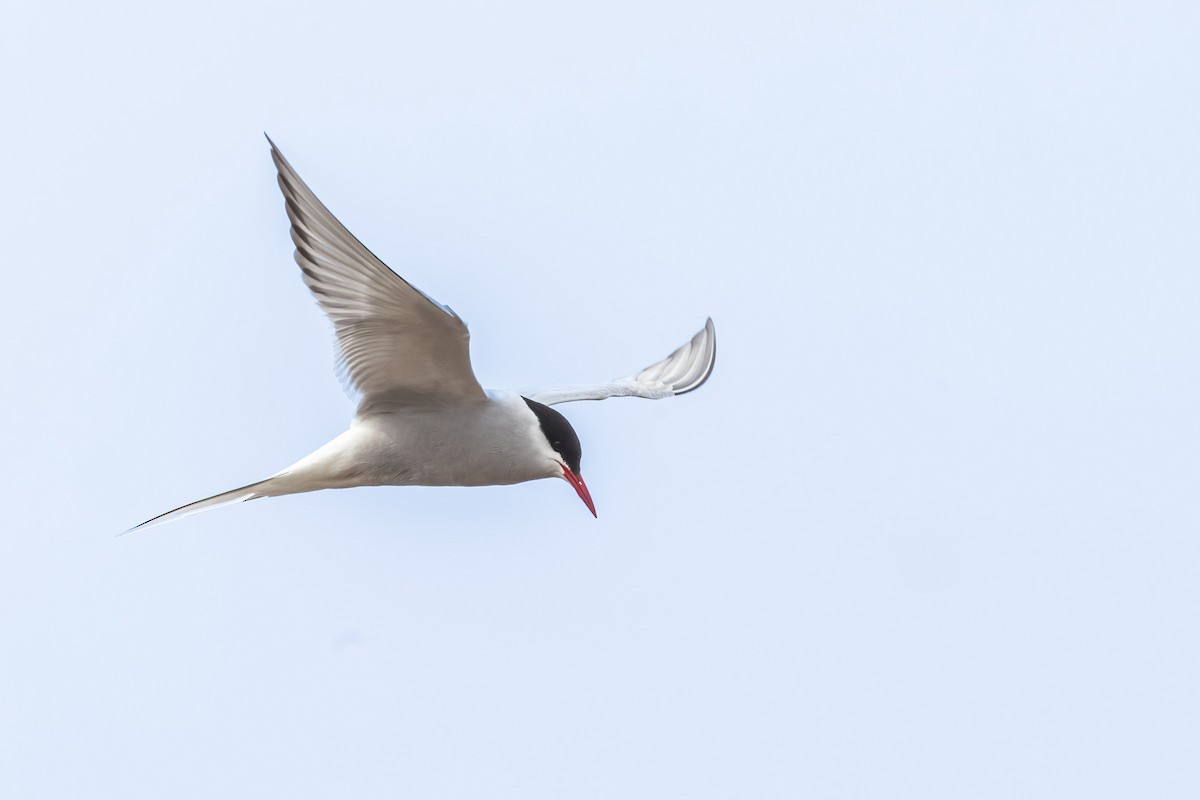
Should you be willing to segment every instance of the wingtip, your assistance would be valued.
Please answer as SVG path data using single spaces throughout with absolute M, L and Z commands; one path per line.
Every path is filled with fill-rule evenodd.
M 270 155 L 282 179 L 283 174 L 287 171 L 293 171 L 290 164 L 279 148 L 264 130 L 264 135 L 270 146 Z
M 264 130 L 263 134 L 270 146 L 271 152 L 273 159 L 283 159 L 282 153 L 278 147 L 268 134 Z
M 693 339 L 691 343 L 694 347 L 698 344 L 706 348 L 707 352 L 702 362 L 697 362 L 696 366 L 701 366 L 698 374 L 690 381 L 675 389 L 674 394 L 678 396 L 692 392 L 704 385 L 710 377 L 715 367 L 716 351 L 716 344 L 715 325 L 711 317 L 707 317 L 704 328 Z

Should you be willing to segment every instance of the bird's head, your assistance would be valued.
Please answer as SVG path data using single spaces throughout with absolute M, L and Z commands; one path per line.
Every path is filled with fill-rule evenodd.
M 547 406 L 527 398 L 522 398 L 537 418 L 540 428 L 540 432 L 547 448 L 546 457 L 553 462 L 548 468 L 553 476 L 562 478 L 570 483 L 594 517 L 597 516 L 594 505 L 580 472 L 581 448 L 577 434 L 563 415 Z

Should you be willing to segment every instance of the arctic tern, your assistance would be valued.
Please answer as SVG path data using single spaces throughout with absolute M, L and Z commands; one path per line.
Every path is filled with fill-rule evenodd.
M 580 470 L 581 447 L 575 431 L 553 404 L 627 396 L 656 399 L 688 393 L 700 387 L 712 373 L 716 352 L 715 329 L 711 318 L 692 339 L 662 360 L 630 376 L 596 385 L 550 388 L 522 393 L 482 389 L 470 364 L 468 329 L 459 316 L 400 277 L 356 239 L 315 196 L 268 137 L 303 279 L 335 329 L 338 374 L 359 405 L 349 429 L 319 449 L 267 479 L 176 508 L 136 526 L 135 530 L 217 507 L 247 500 L 327 489 L 386 485 L 467 486 L 504 485 L 546 478 L 562 478 L 568 482 L 595 517 L 595 507 Z

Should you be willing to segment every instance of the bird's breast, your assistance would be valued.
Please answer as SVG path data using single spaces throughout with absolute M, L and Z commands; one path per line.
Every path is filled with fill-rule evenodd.
M 353 429 L 359 440 L 355 445 L 356 455 L 364 472 L 371 474 L 379 485 L 419 485 L 472 486 L 509 484 L 548 477 L 546 459 L 532 446 L 528 423 L 505 407 L 488 402 L 447 407 L 407 409 L 375 414 L 359 420 Z

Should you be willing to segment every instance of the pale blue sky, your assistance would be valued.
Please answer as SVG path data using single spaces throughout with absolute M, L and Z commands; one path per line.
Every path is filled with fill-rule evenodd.
M 0 537 L 0 796 L 27 798 L 935 798 L 1194 797 L 1200 794 L 1200 536 L 1199 109 L 1200 13 L 1194 3 L 440 3 L 18 3 L 0 12 L 3 313 L 4 533 Z M 113 534 L 170 507 L 268 475 L 341 431 L 351 411 L 332 373 L 328 327 L 298 277 L 263 129 L 348 227 L 398 271 L 468 320 L 479 378 L 497 387 L 610 379 L 663 356 L 713 315 L 721 339 L 716 375 L 700 392 L 663 403 L 623 400 L 563 407 L 580 434 L 598 521 L 561 481 L 484 489 L 381 489 L 329 492 L 251 503 L 118 540 Z

